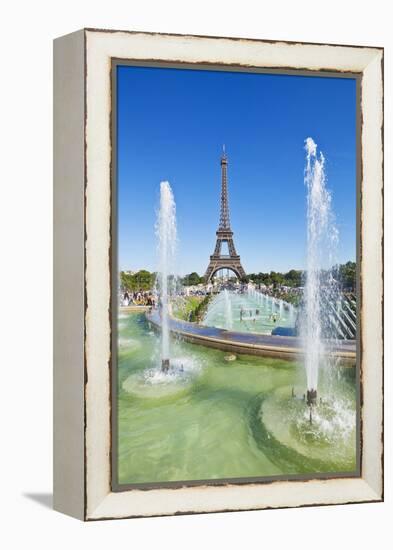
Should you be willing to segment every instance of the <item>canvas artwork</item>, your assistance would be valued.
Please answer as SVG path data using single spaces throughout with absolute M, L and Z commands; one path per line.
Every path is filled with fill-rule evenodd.
M 383 48 L 373 47 L 90 29 L 82 29 L 54 41 L 54 508 L 85 521 L 108 519 L 383 501 Z
M 119 60 L 112 63 L 112 183 L 114 192 L 112 223 L 112 490 L 119 491 L 141 487 L 163 487 L 293 479 L 352 477 L 360 475 L 359 278 L 359 82 L 357 74 L 234 70 L 209 67 L 151 66 Z

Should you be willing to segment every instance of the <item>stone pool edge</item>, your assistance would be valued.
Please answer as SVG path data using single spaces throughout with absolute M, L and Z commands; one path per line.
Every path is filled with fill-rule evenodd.
M 199 325 L 185 321 L 170 317 L 170 331 L 173 335 L 178 336 L 187 342 L 234 353 L 267 357 L 289 360 L 298 360 L 303 354 L 302 347 L 298 347 L 299 340 L 296 337 L 284 336 L 263 335 L 264 343 L 258 343 L 257 340 L 259 335 L 251 333 L 247 334 L 247 341 L 240 341 L 245 338 L 245 333 L 230 331 L 223 329 L 214 329 L 217 334 L 213 336 L 206 333 L 213 328 Z M 340 345 L 332 352 L 334 356 L 339 357 L 342 361 L 343 366 L 353 366 L 356 362 L 356 344 Z M 150 312 L 145 310 L 146 319 L 157 329 L 160 329 L 160 319 L 157 311 Z M 251 341 L 254 335 L 254 342 Z

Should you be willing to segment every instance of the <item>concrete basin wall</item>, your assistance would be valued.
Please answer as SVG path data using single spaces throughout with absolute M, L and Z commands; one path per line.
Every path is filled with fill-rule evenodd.
M 243 354 L 294 360 L 300 359 L 303 353 L 299 337 L 266 335 L 255 333 L 231 331 L 214 327 L 209 327 L 181 320 L 171 317 L 169 321 L 169 327 L 172 334 L 188 342 L 239 354 Z M 356 341 L 345 340 L 338 344 L 332 343 L 331 353 L 341 359 L 343 364 L 347 366 L 353 366 L 356 361 Z M 158 330 L 161 326 L 161 320 L 158 310 L 152 310 L 146 314 L 147 320 Z

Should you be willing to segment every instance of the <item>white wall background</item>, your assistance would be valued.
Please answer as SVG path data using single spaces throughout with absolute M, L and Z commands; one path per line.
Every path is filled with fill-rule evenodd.
M 392 33 L 388 1 L 298 0 L 252 1 L 158 0 L 101 2 L 97 0 L 14 1 L 1 4 L 0 164 L 1 176 L 0 213 L 1 235 L 0 306 L 1 321 L 0 434 L 0 545 L 4 548 L 106 548 L 110 547 L 190 549 L 231 548 L 315 548 L 319 550 L 353 548 L 392 548 L 392 405 L 391 401 L 392 365 L 392 252 L 392 192 L 391 188 L 392 128 Z M 52 145 L 52 38 L 83 27 L 123 29 L 385 46 L 386 202 L 386 337 L 386 503 L 379 504 L 160 518 L 148 520 L 107 521 L 84 524 L 51 511 L 51 396 L 52 236 Z

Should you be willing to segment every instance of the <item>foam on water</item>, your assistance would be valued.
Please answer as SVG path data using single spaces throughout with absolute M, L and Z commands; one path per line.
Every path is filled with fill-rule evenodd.
M 351 469 L 355 467 L 356 453 L 356 408 L 354 404 L 354 396 L 344 392 L 340 395 L 336 394 L 334 400 L 325 400 L 313 409 L 313 422 L 310 423 L 309 416 L 310 412 L 303 399 L 290 397 L 290 388 L 281 388 L 265 399 L 261 405 L 260 414 L 260 420 L 272 436 L 282 444 L 307 457 L 336 464 L 338 469 L 346 468 Z M 276 422 L 279 417 L 281 422 Z
M 354 432 L 356 425 L 356 411 L 347 399 L 337 399 L 330 401 L 325 401 L 319 404 L 313 411 L 313 421 L 310 425 L 309 418 L 309 411 L 305 410 L 295 419 L 297 431 L 301 439 L 305 442 L 310 442 L 319 443 L 323 445 L 328 444 L 336 445 L 341 444 L 345 444 Z
M 172 358 L 170 368 L 168 372 L 163 372 L 155 357 L 152 360 L 152 366 L 144 370 L 130 375 L 123 383 L 123 388 L 126 392 L 140 397 L 157 398 L 174 395 L 178 393 L 182 393 L 186 389 L 191 386 L 194 381 L 201 371 L 201 363 L 191 355 L 189 356 L 181 356 Z

